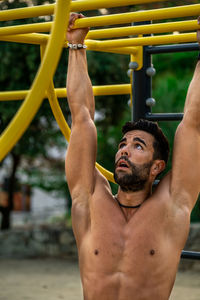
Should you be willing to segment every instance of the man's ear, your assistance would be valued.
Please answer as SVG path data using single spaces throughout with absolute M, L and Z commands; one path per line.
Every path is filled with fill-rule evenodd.
M 165 161 L 163 160 L 155 160 L 152 166 L 151 170 L 151 174 L 156 177 L 158 174 L 159 174 L 165 169 L 166 165 Z

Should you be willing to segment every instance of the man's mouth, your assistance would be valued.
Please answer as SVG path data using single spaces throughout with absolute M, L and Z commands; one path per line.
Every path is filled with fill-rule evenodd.
M 120 160 L 117 164 L 117 168 L 129 168 L 129 164 L 124 160 Z

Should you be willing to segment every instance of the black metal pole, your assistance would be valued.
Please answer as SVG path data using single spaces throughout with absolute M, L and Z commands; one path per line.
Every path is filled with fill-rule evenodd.
M 199 44 L 197 43 L 190 43 L 186 44 L 178 44 L 172 45 L 154 46 L 148 46 L 146 50 L 147 53 L 152 54 L 170 53 L 178 52 L 195 51 L 199 51 Z
M 140 119 L 144 119 L 146 114 L 151 112 L 151 108 L 150 107 L 146 105 L 146 100 L 151 97 L 152 83 L 151 76 L 146 75 L 146 71 L 150 66 L 151 68 L 151 54 L 147 53 L 146 48 L 147 50 L 147 47 L 143 47 L 143 66 L 140 70 L 132 72 L 132 97 L 133 101 L 132 110 L 132 121 L 137 121 Z M 149 24 L 149 22 L 143 22 L 141 23 L 134 23 L 134 27 L 135 26 L 143 24 Z
M 183 249 L 181 256 L 181 258 L 185 259 L 200 260 L 200 252 L 188 251 L 184 251 Z
M 183 113 L 148 113 L 145 115 L 145 119 L 151 121 L 177 121 L 182 120 L 183 116 Z

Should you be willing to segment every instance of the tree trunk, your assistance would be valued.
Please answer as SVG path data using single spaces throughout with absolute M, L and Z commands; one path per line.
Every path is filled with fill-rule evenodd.
M 8 195 L 8 207 L 1 208 L 2 216 L 2 218 L 1 229 L 4 230 L 10 229 L 10 212 L 12 211 L 13 207 L 13 198 L 15 190 L 16 182 L 16 172 L 20 162 L 20 155 L 16 155 L 16 154 L 12 152 L 11 155 L 12 155 L 13 163 L 12 170 L 10 176 L 10 178 L 8 178 L 8 191 L 7 189 Z

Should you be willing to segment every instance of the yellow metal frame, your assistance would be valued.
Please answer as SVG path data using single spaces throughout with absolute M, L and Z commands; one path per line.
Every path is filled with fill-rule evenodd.
M 53 81 L 51 80 L 50 84 L 47 90 L 47 96 L 49 100 L 50 106 L 54 115 L 55 118 L 59 126 L 62 133 L 69 143 L 71 131 L 64 117 L 57 98 L 56 95 L 54 87 Z M 110 172 L 97 163 L 96 162 L 96 166 L 103 175 L 110 181 L 114 183 L 115 182 L 114 180 L 113 173 Z M 41 46 L 41 57 L 43 57 L 45 50 L 46 47 L 44 46 L 45 45 Z
M 174 7 L 157 9 L 142 11 L 132 12 L 128 13 L 116 14 L 102 16 L 98 16 L 79 19 L 76 21 L 75 28 L 94 27 L 105 26 L 119 24 L 125 24 L 134 22 L 138 22 L 156 20 L 166 19 L 170 18 L 170 19 L 182 17 L 198 16 L 200 13 L 200 4 L 192 4 L 194 5 L 189 5 Z
M 57 0 L 56 4 L 16 9 L 5 11 L 0 11 L 0 21 L 51 15 L 55 13 L 55 17 L 53 22 L 4 27 L 0 28 L 0 40 L 5 41 L 40 45 L 41 51 L 41 65 L 32 86 L 31 90 L 4 92 L 0 92 L 0 101 L 24 100 L 19 110 L 9 125 L 0 137 L 0 161 L 4 158 L 20 138 L 32 120 L 40 106 L 44 98 L 48 98 L 52 111 L 59 126 L 65 138 L 69 141 L 70 137 L 70 128 L 66 122 L 59 105 L 58 98 L 65 98 L 67 93 L 65 88 L 59 88 L 55 89 L 52 80 L 58 62 L 62 47 L 67 47 L 67 43 L 64 38 L 70 11 L 81 11 L 148 3 L 159 2 L 164 2 L 168 0 L 81 0 L 69 2 L 71 0 Z M 169 22 L 153 24 L 90 30 L 88 34 L 85 42 L 89 50 L 130 55 L 132 61 L 138 62 L 138 70 L 143 67 L 143 45 L 159 45 L 163 44 L 193 42 L 197 41 L 196 30 L 200 28 L 196 20 L 186 20 L 188 21 Z M 152 20 L 160 20 L 177 18 L 182 17 L 192 17 L 200 15 L 200 4 L 189 5 L 127 13 L 92 17 L 77 20 L 75 24 L 75 28 L 80 28 L 90 26 L 95 27 L 122 24 Z M 93 91 L 95 96 L 105 95 L 131 94 L 131 84 L 122 84 L 120 85 L 94 86 Z M 108 180 L 114 182 L 113 174 L 96 163 L 97 167 Z M 154 36 L 140 36 L 146 34 L 161 34 Z M 48 33 L 52 30 L 52 34 L 44 34 L 44 31 Z M 115 39 L 120 37 L 129 37 L 127 38 Z M 179 33 L 172 34 L 175 31 Z
M 164 23 L 154 24 L 142 25 L 134 26 L 120 27 L 104 29 L 90 30 L 86 38 L 89 39 L 100 39 L 120 37 L 133 35 L 146 34 L 164 33 L 177 31 L 181 32 L 186 31 L 191 31 L 195 30 L 200 29 L 200 25 L 198 25 L 197 20 L 190 20 L 188 21 L 168 22 Z M 50 32 L 52 24 L 52 22 L 44 22 L 46 23 L 31 24 L 12 26 L 8 26 L 0 28 L 0 37 L 8 35 L 21 35 L 29 33 Z
M 142 25 L 132 26 L 103 29 L 90 30 L 87 36 L 87 39 L 102 39 L 119 37 L 135 35 L 153 34 L 162 33 L 168 33 L 176 31 L 180 32 L 187 31 L 191 31 L 195 30 L 200 29 L 200 25 L 198 25 L 197 20 L 190 20 L 188 21 L 184 21 L 170 22 L 154 24 Z
M 125 6 L 131 5 L 142 4 L 157 2 L 160 2 L 160 0 L 108 0 L 97 0 L 93 1 L 89 0 L 81 0 L 77 1 L 72 1 L 71 4 L 70 9 L 72 12 L 77 11 L 82 11 L 98 9 L 103 8 L 107 8 Z M 45 5 L 41 6 L 31 7 L 15 9 L 7 11 L 0 11 L 0 21 L 4 21 L 20 19 L 25 18 L 31 18 L 41 16 L 50 15 L 54 14 L 55 4 L 48 4 L 50 5 Z M 166 1 L 168 0 L 162 0 L 162 2 Z
M 90 48 L 97 49 L 95 50 L 103 49 L 106 53 L 106 48 L 109 48 L 114 47 L 112 48 L 123 46 L 127 47 L 134 46 L 155 45 L 170 44 L 175 43 L 179 43 L 192 42 L 197 41 L 197 37 L 196 32 L 194 33 L 186 33 L 178 34 L 180 33 L 175 34 L 156 36 L 141 37 L 125 39 L 111 40 L 105 41 L 87 40 L 85 41 L 86 45 Z
M 52 31 L 47 47 L 45 54 L 44 59 L 39 69 L 36 77 L 33 83 L 32 87 L 25 100 L 21 106 L 19 110 L 9 125 L 3 133 L 0 138 L 0 161 L 4 158 L 20 138 L 32 120 L 41 104 L 44 97 L 45 91 L 48 87 L 50 81 L 54 73 L 61 53 L 62 47 L 64 41 L 65 29 L 68 22 L 69 14 L 70 0 L 58 0 L 57 3 L 55 13 L 55 20 L 53 26 Z
M 94 96 L 113 95 L 123 95 L 130 94 L 131 90 L 131 85 L 129 84 L 120 84 L 116 85 L 112 85 L 98 86 L 93 86 L 93 90 Z M 23 90 L 19 91 L 12 91 L 0 92 L 0 101 L 11 101 L 24 100 L 28 94 L 29 90 Z M 55 88 L 55 91 L 56 97 L 61 98 L 66 98 L 67 96 L 66 88 Z M 44 98 L 47 98 L 47 94 L 46 92 Z

